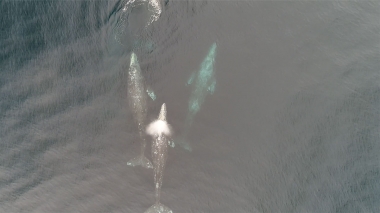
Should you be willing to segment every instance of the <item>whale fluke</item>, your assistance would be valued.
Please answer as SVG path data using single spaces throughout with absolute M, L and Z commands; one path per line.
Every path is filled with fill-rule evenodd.
M 146 213 L 173 213 L 173 211 L 164 205 L 160 203 L 157 203 L 153 205 L 146 211 L 144 212 Z
M 153 166 L 150 160 L 148 159 L 144 156 L 138 156 L 140 157 L 136 157 L 127 162 L 127 165 L 135 167 L 136 166 L 142 166 L 142 167 L 150 169 L 154 167 Z

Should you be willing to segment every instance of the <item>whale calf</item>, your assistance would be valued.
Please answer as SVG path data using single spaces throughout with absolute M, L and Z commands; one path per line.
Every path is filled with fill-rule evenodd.
M 158 120 L 154 121 L 150 124 L 148 126 L 146 130 L 147 133 L 152 136 L 153 140 L 152 145 L 152 149 L 153 169 L 154 173 L 155 195 L 155 204 L 150 207 L 145 213 L 172 213 L 172 210 L 160 203 L 160 193 L 163 180 L 163 172 L 165 168 L 165 165 L 167 157 L 169 138 L 171 134 L 171 130 L 166 120 L 166 107 L 165 102 L 161 108 L 158 118 Z
M 145 125 L 147 113 L 147 99 L 148 93 L 151 97 L 152 91 L 148 89 L 145 85 L 144 79 L 141 73 L 140 66 L 136 54 L 132 52 L 130 60 L 130 65 L 128 75 L 128 100 L 129 106 L 132 111 L 134 119 L 138 126 L 139 134 L 141 142 L 141 151 L 139 156 L 127 162 L 127 165 L 134 166 L 141 166 L 147 168 L 153 168 L 151 161 L 147 159 L 144 155 L 145 150 L 146 146 L 145 133 L 144 135 L 145 129 Z
M 188 105 L 188 111 L 185 122 L 184 128 L 181 139 L 178 142 L 178 144 L 187 150 L 192 152 L 192 148 L 188 142 L 186 142 L 186 138 L 188 134 L 194 119 L 195 115 L 197 114 L 205 100 L 207 94 L 213 94 L 215 90 L 216 82 L 214 75 L 215 75 L 214 69 L 214 65 L 217 45 L 213 43 L 210 48 L 208 54 L 201 64 L 198 72 L 194 72 L 188 80 L 187 84 L 193 86 L 191 94 Z

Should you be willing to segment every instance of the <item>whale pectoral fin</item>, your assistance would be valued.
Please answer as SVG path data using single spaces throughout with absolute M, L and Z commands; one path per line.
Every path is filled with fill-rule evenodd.
M 188 142 L 183 142 L 181 145 L 183 149 L 188 150 L 186 151 L 192 152 L 192 148 Z
M 175 147 L 175 144 L 173 140 L 171 139 L 169 140 L 168 141 L 168 145 L 173 148 Z
M 215 79 L 214 79 L 211 84 L 208 88 L 208 91 L 211 93 L 209 94 L 213 94 L 215 90 L 216 83 Z
M 154 101 L 156 98 L 156 96 L 154 92 L 151 87 L 147 86 L 147 87 L 146 91 L 150 98 Z
M 189 152 L 192 152 L 192 148 L 190 144 L 188 143 L 190 142 L 188 142 L 183 139 L 176 141 L 177 142 L 177 146 L 178 145 Z
M 187 85 L 191 85 L 193 83 L 196 73 L 197 72 L 193 72 L 187 82 Z

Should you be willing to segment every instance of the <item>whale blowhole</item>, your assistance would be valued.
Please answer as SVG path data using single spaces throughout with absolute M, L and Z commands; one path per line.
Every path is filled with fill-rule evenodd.
M 146 133 L 152 136 L 158 135 L 162 135 L 162 134 L 166 135 L 170 135 L 171 133 L 170 127 L 168 123 L 166 121 L 160 120 L 156 120 L 151 123 L 150 123 L 146 129 Z

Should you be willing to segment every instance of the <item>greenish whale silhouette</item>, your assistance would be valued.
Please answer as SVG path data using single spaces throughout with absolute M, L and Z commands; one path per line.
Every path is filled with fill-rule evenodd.
M 199 111 L 206 98 L 207 94 L 213 94 L 215 90 L 216 83 L 214 67 L 216 52 L 217 44 L 213 43 L 209 50 L 208 54 L 201 64 L 198 72 L 194 72 L 189 79 L 187 83 L 188 85 L 192 85 L 192 90 L 188 105 L 188 111 L 185 122 L 184 128 L 181 139 L 177 141 L 178 145 L 189 151 L 192 151 L 192 148 L 186 139 L 188 135 L 193 122 L 194 118 Z

